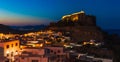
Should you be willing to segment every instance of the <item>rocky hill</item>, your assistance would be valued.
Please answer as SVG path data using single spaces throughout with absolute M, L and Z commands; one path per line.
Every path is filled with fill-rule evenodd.
M 69 32 L 72 34 L 70 35 L 73 40 L 76 41 L 85 41 L 92 40 L 103 41 L 105 34 L 106 33 L 102 31 L 100 27 L 96 25 L 96 17 L 92 15 L 86 15 L 84 11 L 82 11 L 68 15 L 63 16 L 61 20 L 56 23 L 53 22 L 52 24 L 51 22 L 48 28 L 49 29 L 57 31 Z
M 0 24 L 0 33 L 15 33 L 17 31 L 15 30 L 14 30 L 8 26 L 6 25 Z

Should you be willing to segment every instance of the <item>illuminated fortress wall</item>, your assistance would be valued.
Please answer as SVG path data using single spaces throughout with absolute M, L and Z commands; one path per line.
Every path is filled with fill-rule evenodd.
M 81 12 L 74 13 L 70 15 L 66 15 L 62 17 L 62 21 L 68 21 L 66 22 L 72 21 L 73 22 L 77 22 L 81 25 L 86 26 L 95 26 L 96 24 L 96 17 L 91 15 L 86 15 L 84 11 L 79 11 Z

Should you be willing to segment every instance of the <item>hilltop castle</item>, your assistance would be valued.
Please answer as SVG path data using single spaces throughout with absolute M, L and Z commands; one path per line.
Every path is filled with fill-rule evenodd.
M 74 13 L 70 15 L 66 15 L 62 17 L 62 21 L 67 21 L 67 22 L 71 21 L 75 23 L 77 23 L 82 26 L 95 26 L 96 24 L 96 17 L 91 15 L 86 15 L 84 11 L 79 11 L 81 12 Z
M 49 28 L 49 29 L 53 30 L 58 31 L 70 32 L 71 33 L 71 37 L 76 41 L 85 40 L 91 40 L 92 39 L 97 40 L 101 40 L 99 41 L 103 40 L 104 36 L 103 31 L 97 26 L 96 25 L 96 17 L 92 15 L 86 15 L 84 11 L 82 11 L 68 15 L 63 16 L 60 21 L 59 21 L 56 23 L 50 23 Z

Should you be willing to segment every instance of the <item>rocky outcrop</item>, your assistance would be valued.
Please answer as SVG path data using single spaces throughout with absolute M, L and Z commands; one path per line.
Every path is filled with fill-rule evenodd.
M 96 26 L 96 17 L 92 15 L 86 15 L 84 11 L 82 11 L 80 12 L 74 13 L 70 15 L 63 16 L 61 20 L 56 23 L 52 22 L 52 24 L 51 22 L 48 29 L 54 30 L 57 31 L 70 32 L 71 34 L 71 38 L 75 41 L 82 41 L 85 40 L 83 41 L 91 40 L 95 40 L 102 41 L 104 38 L 104 34 L 102 33 L 104 33 L 101 29 L 100 27 Z

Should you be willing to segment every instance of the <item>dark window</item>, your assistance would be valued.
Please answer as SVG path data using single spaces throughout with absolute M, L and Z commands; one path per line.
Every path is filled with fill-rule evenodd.
M 4 62 L 9 62 L 9 59 L 8 59 Z
M 32 60 L 32 62 L 38 62 L 38 60 Z
M 24 59 L 24 57 L 20 57 L 23 59 Z
M 60 56 L 61 55 L 57 55 L 58 59 Z
M 60 50 L 58 50 L 58 53 L 60 53 Z
M 7 54 L 7 57 L 9 57 L 9 54 Z
M 51 53 L 53 53 L 53 50 L 51 50 Z
M 18 46 L 18 43 L 16 43 L 16 46 Z
M 9 45 L 7 45 L 6 48 L 9 48 Z
M 11 56 L 13 57 L 13 52 L 11 52 Z
M 53 53 L 56 54 L 56 52 Z
M 50 49 L 46 49 L 46 53 L 50 53 Z
M 60 62 L 60 59 L 58 59 L 57 62 Z
M 13 44 L 10 46 L 13 47 Z

